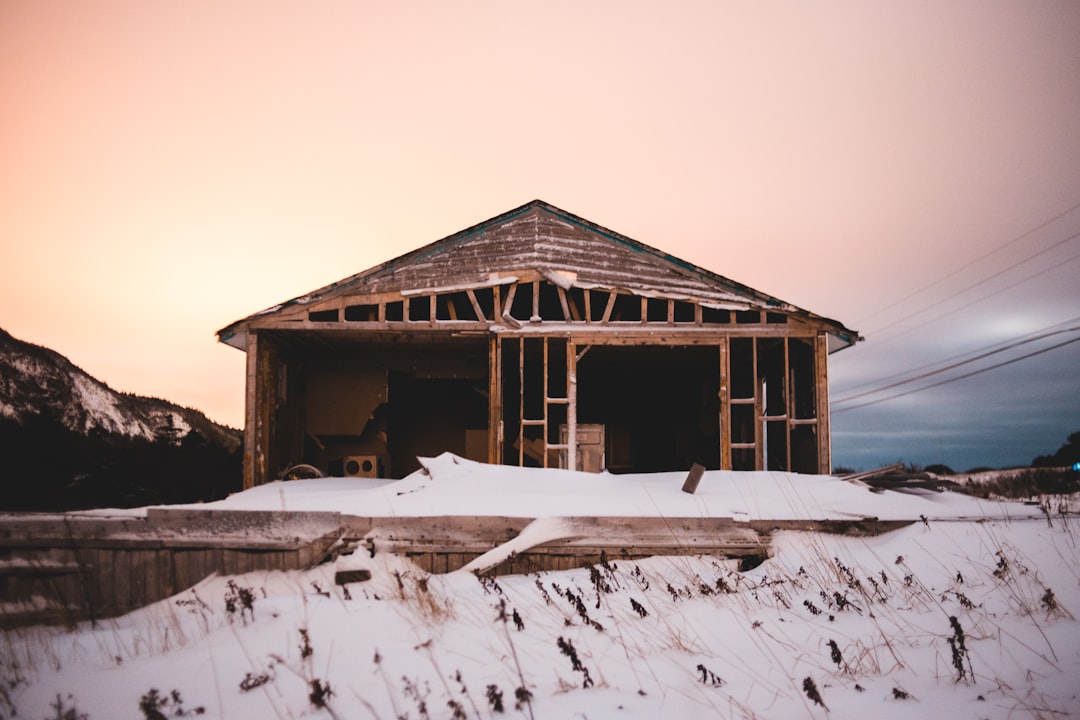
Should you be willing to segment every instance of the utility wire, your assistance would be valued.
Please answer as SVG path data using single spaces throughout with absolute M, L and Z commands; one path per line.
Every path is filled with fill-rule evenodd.
M 973 299 L 966 303 L 950 310 L 938 314 L 932 319 L 921 325 L 917 325 L 887 336 L 883 339 L 875 340 L 878 345 L 886 344 L 911 333 L 920 328 L 953 315 L 975 304 L 1025 283 L 1049 272 L 1057 270 L 1066 265 L 1080 259 L 1080 252 L 1058 264 L 1051 266 L 997 289 L 990 293 Z
M 1049 332 L 1033 337 L 1017 341 L 996 349 L 987 351 L 968 359 L 953 363 L 932 371 L 926 372 L 907 379 L 901 380 L 853 395 L 846 396 L 835 400 L 833 404 L 843 404 L 862 397 L 872 395 L 905 385 L 940 374 L 1014 348 L 1049 337 L 1073 332 L 1080 331 L 1080 325 L 1070 328 Z
M 1072 323 L 1080 323 L 1079 316 L 1025 334 L 1014 338 L 1001 341 L 918 366 L 906 369 L 900 372 L 855 384 L 844 389 L 849 393 L 867 387 L 885 383 L 933 368 L 941 364 L 963 359 L 975 354 L 993 350 L 997 352 L 997 348 L 1006 349 L 1064 332 L 1061 328 Z M 851 395 L 844 397 L 834 402 L 842 402 L 852 399 Z M 869 392 L 886 389 L 890 386 L 881 386 Z
M 961 380 L 995 369 L 1021 361 L 1050 351 L 1080 341 L 1080 336 L 1033 352 L 958 376 L 946 379 L 921 387 L 909 390 L 886 397 L 868 401 L 863 403 L 833 410 L 833 414 L 840 413 L 873 405 Z
M 950 279 L 960 272 L 1014 244 L 1029 237 L 1035 233 L 1080 208 L 1080 201 L 1078 203 L 1046 220 L 1041 223 L 969 262 L 961 267 L 934 280 L 912 291 L 905 296 L 858 320 L 855 324 L 862 324 L 875 317 L 898 304 L 902 303 Z
M 943 298 L 882 326 L 879 331 L 886 330 L 912 318 L 922 314 L 1019 267 L 1024 264 L 1070 241 L 1080 237 L 1080 232 L 1077 232 L 1018 262 L 981 279 Z M 945 317 L 978 302 L 1053 270 L 1080 257 L 1079 253 L 1063 263 L 1059 263 L 981 297 L 976 298 L 966 304 L 942 314 L 938 318 Z M 908 333 L 916 328 L 912 327 L 886 338 L 891 340 Z

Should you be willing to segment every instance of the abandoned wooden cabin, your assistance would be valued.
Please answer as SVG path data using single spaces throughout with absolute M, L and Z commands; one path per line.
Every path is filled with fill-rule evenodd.
M 390 261 L 231 324 L 218 332 L 219 340 L 246 352 L 245 488 L 272 480 L 297 463 L 311 465 L 325 474 L 401 477 L 419 468 L 416 457 L 448 452 L 489 463 L 619 472 L 683 471 L 696 462 L 710 469 L 771 469 L 823 474 L 831 470 L 827 370 L 828 354 L 856 343 L 859 335 L 840 324 L 735 282 L 540 201 L 534 201 Z

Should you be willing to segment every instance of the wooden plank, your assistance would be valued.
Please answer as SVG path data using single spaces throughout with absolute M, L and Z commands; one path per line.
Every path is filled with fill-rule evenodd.
M 729 471 L 732 467 L 732 438 L 730 390 L 729 345 L 728 339 L 724 338 L 718 345 L 720 378 L 719 387 L 719 399 L 720 415 L 719 422 L 721 449 L 720 468 Z
M 563 317 L 562 319 L 567 322 L 571 322 L 573 318 L 567 299 L 565 289 L 561 286 L 556 286 L 557 293 L 560 303 L 562 309 Z
M 466 290 L 467 296 L 473 308 L 476 320 L 478 321 L 482 321 L 487 319 L 482 309 L 476 296 L 475 291 L 471 288 Z
M 828 336 L 824 332 L 817 336 L 814 343 L 815 355 L 816 393 L 816 406 L 818 415 L 817 436 L 819 445 L 818 460 L 818 474 L 828 474 L 832 473 L 831 448 L 831 431 L 827 367 L 828 347 Z
M 510 317 L 511 310 L 518 286 L 516 283 L 509 285 L 501 308 L 500 317 L 504 320 Z
M 245 396 L 245 424 L 243 474 L 243 489 L 249 489 L 255 485 L 256 468 L 254 464 L 255 450 L 256 405 L 258 341 L 258 333 L 250 328 L 247 334 Z
M 138 550 L 133 552 L 133 580 L 132 585 L 135 593 L 131 601 L 134 607 L 141 607 L 157 599 L 152 591 L 157 587 L 157 554 L 155 550 Z
M 763 420 L 764 406 L 758 372 L 758 344 L 756 340 L 752 344 L 752 371 L 754 394 L 754 409 L 755 465 L 755 470 L 766 470 L 764 452 L 765 433 L 767 429 Z
M 496 334 L 489 339 L 488 362 L 488 464 L 500 464 L 502 460 L 502 434 L 503 422 L 501 352 L 501 341 Z
M 610 291 L 607 303 L 605 307 L 601 322 L 604 326 L 610 324 L 610 319 L 616 299 L 617 295 L 616 291 Z
M 108 589 L 105 606 L 124 611 L 130 607 L 130 598 L 132 594 L 131 582 L 132 576 L 131 557 L 129 551 L 113 551 L 108 566 L 111 570 L 112 582 Z
M 567 448 L 566 455 L 567 459 L 566 468 L 575 471 L 577 467 L 577 451 L 578 447 L 577 436 L 577 355 L 576 346 L 571 338 L 566 340 L 566 366 L 567 376 L 566 380 L 567 396 Z
M 94 612 L 108 604 L 109 598 L 106 589 L 110 581 L 108 577 L 112 571 L 110 551 L 93 548 L 84 548 L 80 553 L 80 562 L 83 568 L 81 577 L 82 589 L 82 595 L 88 607 Z
M 696 492 L 705 469 L 702 465 L 694 462 L 681 489 L 684 493 L 693 494 Z
M 790 349 L 792 338 L 788 337 L 784 342 L 785 350 L 785 381 L 786 415 L 788 419 L 788 434 L 789 454 L 790 452 L 790 434 L 796 415 L 797 388 L 793 378 L 792 370 L 790 364 Z

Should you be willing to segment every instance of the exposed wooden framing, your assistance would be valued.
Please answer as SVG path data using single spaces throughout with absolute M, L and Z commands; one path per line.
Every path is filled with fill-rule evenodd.
M 287 361 L 276 352 L 271 336 L 258 337 L 262 330 L 282 331 L 292 353 L 317 343 L 329 352 L 339 347 L 337 338 L 348 338 L 360 329 L 368 338 L 391 338 L 414 342 L 480 334 L 492 337 L 488 360 L 488 428 L 487 455 L 489 462 L 504 462 L 506 443 L 503 404 L 501 345 L 497 338 L 515 336 L 519 341 L 520 394 L 525 392 L 524 346 L 534 340 L 543 346 L 543 378 L 544 410 L 541 418 L 526 418 L 523 394 L 520 405 L 517 464 L 524 463 L 526 434 L 532 439 L 530 452 L 545 466 L 553 462 L 550 453 L 558 450 L 571 468 L 577 466 L 576 367 L 581 355 L 593 345 L 624 346 L 717 346 L 720 354 L 720 437 L 718 451 L 721 468 L 734 467 L 735 450 L 754 449 L 754 467 L 766 470 L 769 422 L 784 424 L 785 454 L 779 459 L 791 470 L 795 457 L 791 431 L 802 425 L 817 425 L 818 463 L 821 472 L 832 470 L 827 419 L 821 411 L 827 407 L 827 379 L 824 375 L 828 338 L 816 322 L 793 318 L 787 323 L 703 323 L 703 306 L 692 300 L 694 322 L 680 309 L 683 322 L 675 324 L 677 301 L 670 298 L 653 299 L 667 309 L 663 319 L 649 320 L 649 299 L 641 296 L 641 320 L 612 321 L 618 291 L 584 289 L 585 315 L 578 314 L 572 297 L 563 287 L 555 286 L 564 318 L 535 320 L 526 324 L 511 316 L 518 283 L 492 286 L 494 312 L 485 315 L 475 288 L 455 290 L 456 297 L 447 293 L 447 307 L 440 318 L 437 294 L 426 294 L 428 318 L 412 321 L 411 302 L 426 302 L 422 294 L 384 294 L 376 304 L 368 297 L 337 298 L 341 311 L 353 305 L 372 305 L 370 316 L 379 320 L 310 321 L 305 314 L 300 320 L 254 320 L 248 330 L 254 352 L 248 359 L 249 395 L 245 397 L 245 419 L 254 431 L 245 435 L 245 484 L 266 483 L 289 454 L 289 447 L 271 448 L 274 414 L 272 385 L 278 367 Z M 758 339 L 783 338 L 783 377 L 786 412 L 765 416 L 765 400 L 758 377 Z M 818 417 L 796 418 L 791 339 L 813 337 L 814 366 L 812 372 Z M 731 359 L 729 340 L 733 338 L 751 338 L 754 398 L 732 398 L 730 385 Z M 567 399 L 549 397 L 550 348 L 552 338 L 564 338 L 567 350 Z M 732 408 L 753 404 L 754 434 L 752 443 L 732 442 Z M 566 442 L 551 442 L 552 405 L 566 405 Z M 478 320 L 464 320 L 455 303 L 465 296 Z M 533 317 L 540 311 L 540 280 L 531 280 Z M 608 292 L 602 313 L 594 313 L 593 292 Z M 401 302 L 401 320 L 387 321 L 389 304 Z M 502 329 L 493 328 L 488 315 L 501 316 Z M 534 430 L 525 431 L 529 427 L 543 428 L 542 443 Z M 669 326 L 673 332 L 658 332 L 657 326 Z M 308 330 L 302 337 L 289 331 Z M 297 420 L 303 433 L 303 418 Z
M 398 328 L 400 324 L 440 326 L 450 323 L 481 328 L 496 320 L 487 316 L 480 307 L 473 288 L 465 289 L 476 314 L 476 320 L 459 320 L 453 299 L 461 290 L 439 294 L 414 292 L 392 293 L 341 297 L 286 313 L 253 318 L 248 323 L 249 329 L 312 329 L 373 330 Z M 826 329 L 821 323 L 792 317 L 785 324 L 737 323 L 706 324 L 702 318 L 702 306 L 697 301 L 689 301 L 694 308 L 694 321 L 678 323 L 681 330 L 779 337 Z M 592 322 L 592 292 L 609 292 L 607 303 L 599 324 L 665 326 L 674 326 L 674 300 L 652 298 L 665 304 L 668 311 L 663 320 L 648 321 L 648 297 L 641 296 L 641 319 L 633 321 L 611 320 L 612 310 L 618 294 L 616 290 L 587 289 L 583 291 L 586 306 L 584 318 L 564 289 L 556 286 L 565 317 L 556 323 Z M 349 307 L 358 305 L 377 307 L 376 320 L 345 320 L 343 313 Z M 414 320 L 410 319 L 413 300 L 421 303 L 426 296 L 428 304 L 428 320 Z M 504 303 L 495 303 L 502 310 L 494 315 L 509 315 L 517 285 L 511 284 Z M 451 319 L 439 319 L 436 311 L 437 299 L 441 296 L 447 297 Z M 402 320 L 388 320 L 388 306 L 393 303 L 402 303 Z M 336 320 L 312 320 L 310 315 L 329 311 L 341 313 Z M 491 285 L 493 293 L 498 301 L 500 285 Z M 539 295 L 534 292 L 534 310 L 538 311 Z M 531 281 L 535 289 L 541 281 Z
M 765 465 L 765 434 L 767 429 L 766 422 L 763 417 L 764 413 L 764 399 L 758 371 L 758 344 L 756 340 L 752 343 L 752 372 L 754 392 L 755 444 L 755 468 L 759 470 L 767 469 Z
M 253 484 L 261 484 L 270 480 L 271 469 L 270 464 L 271 457 L 272 415 L 274 409 L 277 391 L 274 375 L 279 359 L 268 338 L 259 338 L 255 345 L 255 371 L 254 383 L 255 393 L 252 456 L 253 460 L 252 477 Z
M 508 339 L 518 342 L 520 364 L 528 344 L 528 362 L 518 372 L 545 375 L 528 378 L 529 411 L 540 419 L 519 418 L 518 434 L 529 434 L 535 455 L 540 445 L 536 427 L 544 425 L 545 463 L 554 463 L 547 451 L 576 465 L 576 372 L 580 358 L 592 345 L 719 348 L 719 457 L 721 467 L 767 467 L 769 427 L 778 452 L 781 432 L 786 436 L 786 454 L 774 452 L 773 465 L 813 469 L 811 430 L 816 430 L 819 467 L 831 470 L 826 362 L 829 338 L 842 348 L 859 337 L 837 323 L 704 271 L 689 277 L 672 258 L 538 201 L 483 225 L 499 232 L 472 232 L 448 238 L 438 251 L 409 254 L 239 321 L 218 332 L 221 341 L 247 351 L 245 410 L 245 485 L 259 484 L 306 451 L 325 465 L 329 441 L 320 454 L 302 440 L 310 426 L 304 412 L 331 417 L 337 412 L 332 395 L 310 408 L 300 395 L 311 373 L 340 371 L 308 358 L 330 357 L 355 358 L 358 376 L 380 361 L 364 354 L 364 346 L 380 346 L 401 359 L 400 373 L 415 372 L 418 379 L 455 378 L 463 392 L 483 381 L 483 338 L 488 340 L 487 401 L 472 401 L 461 410 L 479 422 L 486 403 L 488 413 L 487 458 L 514 463 L 513 413 L 503 418 L 503 404 L 513 404 L 513 360 Z M 735 398 L 732 376 L 741 381 L 731 340 L 752 338 L 738 362 L 751 365 L 753 398 Z M 783 388 L 785 402 L 766 409 L 757 366 L 765 361 L 773 398 Z M 447 353 L 448 364 L 428 358 L 409 371 L 406 353 L 424 354 L 429 348 Z M 561 354 L 566 346 L 567 398 L 550 398 L 551 387 L 562 387 Z M 530 282 L 532 304 L 515 300 L 519 285 Z M 287 394 L 279 394 L 275 380 L 287 377 Z M 532 352 L 534 345 L 543 347 L 543 363 Z M 542 383 L 544 411 L 536 410 Z M 792 338 L 814 338 L 809 348 Z M 784 338 L 783 358 L 775 339 Z M 571 434 L 564 441 L 561 423 Z
M 831 450 L 831 438 L 827 367 L 828 345 L 828 336 L 824 333 L 820 333 L 815 340 L 815 375 L 817 382 L 816 413 L 818 421 L 817 436 L 819 446 L 818 457 L 819 473 L 828 474 L 832 473 Z
M 524 356 L 525 338 L 518 338 L 517 346 L 518 356 L 518 394 L 519 398 L 518 407 L 518 422 L 517 435 L 518 459 L 517 466 L 524 466 L 525 447 L 524 442 L 525 413 L 524 404 L 524 387 L 525 383 L 524 374 Z M 513 288 L 510 294 L 513 295 Z
M 606 327 L 597 322 L 588 326 L 557 323 L 535 326 L 523 326 L 519 334 L 523 336 L 538 335 L 560 336 L 582 338 L 587 344 L 608 345 L 666 345 L 675 346 L 714 345 L 722 338 L 787 337 L 789 333 L 767 331 L 757 332 L 742 330 L 733 332 L 721 328 L 695 327 L 691 325 L 680 326 L 676 333 L 662 333 L 655 329 L 645 329 L 635 323 L 613 323 Z
M 475 315 L 478 321 L 483 321 L 487 319 L 480 305 L 473 288 L 469 288 L 466 292 L 469 299 L 473 307 Z
M 398 321 L 323 321 L 303 319 L 291 320 L 270 319 L 252 323 L 251 330 L 321 330 L 349 332 L 379 330 L 399 332 L 403 325 L 441 327 L 487 329 L 492 322 L 489 318 L 478 321 L 463 320 L 413 321 L 405 319 Z M 809 327 L 795 334 L 785 325 L 762 326 L 748 325 L 704 324 L 697 326 L 691 323 L 680 323 L 678 336 L 672 336 L 677 345 L 680 341 L 677 337 L 718 337 L 722 336 L 745 337 L 788 337 L 794 334 L 802 335 L 817 329 Z M 641 323 L 634 321 L 610 321 L 609 327 L 621 335 L 628 333 L 647 337 L 654 336 L 656 329 L 645 330 L 643 326 L 656 327 L 669 327 L 664 323 L 657 322 Z M 573 302 L 568 302 L 572 320 L 568 321 L 557 321 L 550 323 L 534 323 L 529 331 L 558 334 L 560 325 L 571 325 L 584 321 L 579 314 L 576 318 Z M 590 324 L 597 330 L 604 326 L 598 321 Z
M 502 429 L 503 425 L 502 408 L 502 380 L 501 357 L 501 340 L 494 335 L 489 338 L 488 365 L 488 401 L 488 462 L 492 464 L 500 464 L 502 460 Z
M 573 318 L 567 299 L 566 293 L 564 288 L 560 286 L 556 286 L 557 292 L 562 309 L 563 317 L 566 322 L 571 322 Z
M 719 390 L 719 422 L 721 447 L 720 452 L 721 469 L 728 470 L 732 469 L 730 420 L 731 404 L 728 338 L 724 338 L 718 343 L 719 357 L 719 371 L 720 375 Z
M 549 339 L 545 336 L 541 341 L 540 346 L 543 360 L 542 367 L 542 398 L 543 414 L 542 421 L 543 455 L 541 466 L 545 468 L 549 467 L 549 457 L 548 426 L 551 402 L 549 382 L 549 360 L 548 345 Z M 534 302 L 538 293 L 534 293 Z
M 243 489 L 249 489 L 255 485 L 257 472 L 255 461 L 259 422 L 257 412 L 257 402 L 256 398 L 258 370 L 258 333 L 250 330 L 247 335 L 246 364 L 245 426 L 248 430 L 244 438 L 245 447 L 243 469 Z M 259 482 L 263 481 L 260 475 Z
M 605 325 L 609 325 L 610 319 L 617 296 L 617 292 L 611 291 L 609 294 L 608 300 L 605 308 L 601 322 Z
M 784 367 L 783 377 L 785 401 L 785 415 L 784 419 L 785 439 L 785 451 L 786 453 L 784 470 L 790 472 L 792 468 L 792 458 L 791 451 L 792 447 L 791 436 L 791 425 L 790 420 L 794 413 L 793 406 L 790 405 L 793 393 L 790 370 L 789 353 L 790 338 L 784 338 L 783 343 Z
M 576 347 L 572 339 L 568 338 L 566 343 L 567 369 L 567 433 L 568 437 L 567 460 L 567 469 L 576 470 L 577 466 L 576 461 L 578 444 L 577 439 L 577 358 Z
M 500 315 L 503 320 L 512 320 L 511 311 L 517 289 L 517 284 L 511 284 L 502 303 Z

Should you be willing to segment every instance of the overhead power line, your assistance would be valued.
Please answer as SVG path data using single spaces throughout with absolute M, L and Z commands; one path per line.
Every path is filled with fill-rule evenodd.
M 890 303 L 878 310 L 858 320 L 855 324 L 862 324 L 891 308 L 912 298 L 950 279 L 962 271 L 987 258 L 1025 239 L 1069 214 L 1080 208 L 1080 201 L 1026 231 L 968 262 L 959 268 L 943 275 L 913 290 L 906 295 Z
M 996 289 L 991 292 L 973 299 L 964 304 L 938 314 L 932 319 L 920 326 L 913 326 L 883 338 L 875 338 L 875 343 L 879 345 L 889 343 L 910 333 L 917 329 L 955 314 L 975 304 L 1030 281 L 1045 274 L 1059 269 L 1068 264 L 1080 259 L 1080 252 L 1061 262 L 1031 274 L 1009 284 Z
M 901 397 L 930 389 L 961 380 L 1024 360 L 1080 341 L 1080 336 L 1072 339 L 1014 358 L 966 373 L 955 377 L 944 379 L 935 383 L 901 392 L 896 394 L 854 405 L 831 410 L 835 414 L 869 406 L 896 399 Z
M 843 404 L 867 396 L 876 394 L 941 374 L 1032 342 L 1059 335 L 1080 331 L 1080 325 L 1067 328 L 1046 332 L 1005 344 L 995 349 L 985 351 L 967 359 L 954 362 L 931 371 L 921 373 L 916 375 L 852 395 L 848 395 L 834 400 L 832 404 Z M 897 377 L 907 374 L 906 372 L 890 377 Z M 921 367 L 933 367 L 935 363 Z M 949 359 L 954 359 L 965 356 L 961 355 Z
M 1012 265 L 979 280 L 945 297 L 882 326 L 879 331 L 886 330 L 936 308 L 945 303 L 1011 271 L 1032 260 L 1080 236 L 1080 231 L 1065 238 Z M 1056 269 L 1079 258 L 1079 253 L 1064 261 L 1038 271 L 1010 284 L 973 299 L 965 304 L 937 315 L 935 321 L 953 314 L 984 300 Z M 918 326 L 915 326 L 886 337 L 878 342 L 896 339 L 913 331 Z

